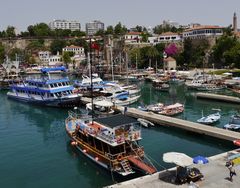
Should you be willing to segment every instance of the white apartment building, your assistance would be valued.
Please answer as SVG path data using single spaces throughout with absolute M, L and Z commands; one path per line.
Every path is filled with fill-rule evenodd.
M 196 26 L 192 28 L 188 29 L 183 32 L 183 39 L 189 38 L 193 39 L 210 38 L 210 37 L 213 38 L 218 37 L 222 35 L 223 35 L 223 28 L 218 26 L 213 26 L 209 25 L 205 26 L 201 25 L 202 26 Z
M 167 32 L 163 33 L 157 36 L 151 37 L 148 38 L 148 42 L 152 44 L 155 44 L 165 42 L 177 42 L 182 40 L 182 36 L 177 33 L 170 32 Z
M 59 54 L 59 53 L 56 55 L 50 56 L 48 60 L 49 67 L 50 66 L 54 66 L 58 65 L 63 64 L 62 59 L 62 58 Z
M 51 51 L 39 51 L 38 54 L 38 56 L 41 62 L 44 63 L 48 63 L 49 62 L 50 52 Z
M 142 39 L 141 32 L 127 32 L 129 33 L 125 34 L 124 39 L 125 39 L 125 43 L 139 43 L 141 40 Z
M 94 21 L 87 23 L 86 24 L 86 34 L 88 35 L 92 35 L 96 34 L 96 32 L 100 30 L 104 30 L 104 23 L 100 22 L 102 21 L 95 20 Z
M 51 22 L 50 21 L 49 26 L 52 30 L 57 29 L 64 29 L 62 30 L 68 29 L 72 31 L 76 31 L 79 30 L 79 31 L 81 30 L 81 26 L 80 22 L 76 21 L 59 20 L 58 20 L 55 20 Z
M 77 54 L 81 55 L 85 55 L 84 50 L 84 48 L 79 46 L 71 45 L 70 46 L 66 46 L 66 47 L 62 49 L 63 53 L 66 52 L 73 52 L 76 56 Z

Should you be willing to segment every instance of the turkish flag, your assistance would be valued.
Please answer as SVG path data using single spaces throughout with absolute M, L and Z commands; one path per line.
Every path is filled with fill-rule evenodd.
M 99 50 L 99 46 L 95 43 L 92 43 L 91 46 L 92 49 Z

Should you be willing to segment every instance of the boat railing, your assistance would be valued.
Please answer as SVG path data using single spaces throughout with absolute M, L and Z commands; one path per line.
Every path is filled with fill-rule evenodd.
M 112 144 L 116 142 L 115 136 L 113 135 L 108 135 L 103 132 L 99 132 L 97 135 L 97 137 L 98 137 Z
M 126 154 L 126 152 L 122 152 L 115 154 L 105 153 L 105 156 L 109 158 L 110 160 L 114 160 L 118 159 L 119 156 L 125 156 Z

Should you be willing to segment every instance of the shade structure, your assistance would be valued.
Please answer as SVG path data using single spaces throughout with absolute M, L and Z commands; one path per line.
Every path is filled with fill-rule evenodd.
M 173 163 L 179 166 L 185 167 L 190 165 L 194 163 L 193 162 L 192 158 L 183 153 L 173 152 L 167 152 L 169 153 L 164 153 L 163 156 L 163 161 L 167 163 Z
M 209 162 L 207 158 L 203 156 L 197 156 L 193 158 L 193 163 L 198 164 L 205 164 Z

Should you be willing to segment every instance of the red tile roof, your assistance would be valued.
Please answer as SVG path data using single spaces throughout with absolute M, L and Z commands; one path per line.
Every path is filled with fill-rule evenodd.
M 167 58 L 163 60 L 167 62 L 170 61 L 177 61 L 175 59 L 171 57 L 167 57 Z
M 211 25 L 202 25 L 200 26 L 196 26 L 192 28 L 184 30 L 186 31 L 184 32 L 189 31 L 197 30 L 204 29 L 222 29 L 223 27 Z
M 178 35 L 178 33 L 169 32 L 165 32 L 165 33 L 160 34 L 160 36 L 167 36 Z
M 81 48 L 83 47 L 73 45 L 69 45 L 71 46 L 66 46 L 65 49 L 80 48 Z
M 129 32 L 125 35 L 141 35 L 141 32 Z

